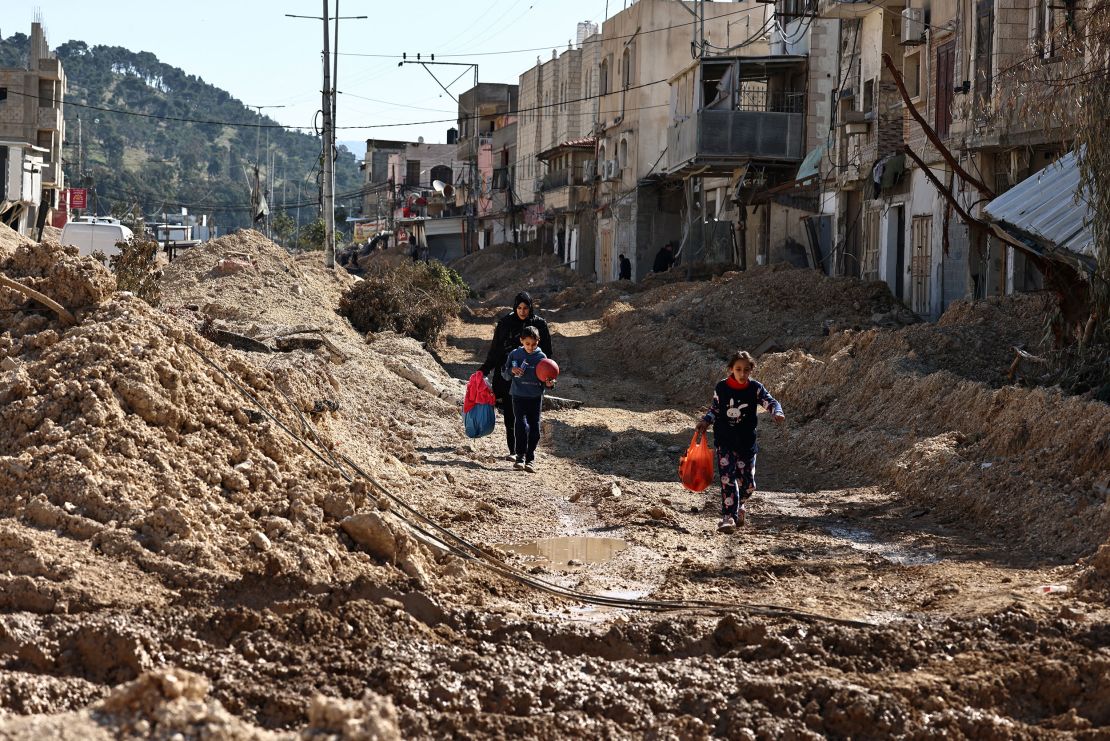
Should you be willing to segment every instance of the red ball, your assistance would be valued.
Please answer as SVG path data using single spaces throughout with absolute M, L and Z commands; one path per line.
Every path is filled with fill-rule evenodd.
M 545 358 L 538 363 L 536 367 L 536 377 L 541 381 L 545 382 L 553 380 L 559 375 L 560 371 L 558 364 L 553 359 Z

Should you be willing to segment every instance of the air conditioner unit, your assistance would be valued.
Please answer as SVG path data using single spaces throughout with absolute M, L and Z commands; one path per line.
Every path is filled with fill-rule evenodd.
M 919 8 L 909 7 L 902 10 L 902 26 L 901 45 L 917 45 L 922 43 L 925 33 L 924 8 Z
M 592 182 L 594 178 L 596 162 L 595 160 L 586 160 L 582 166 L 582 172 L 583 182 L 588 183 Z
M 606 167 L 605 174 L 605 179 L 610 180 L 620 179 L 620 169 L 618 160 L 612 159 L 605 162 Z

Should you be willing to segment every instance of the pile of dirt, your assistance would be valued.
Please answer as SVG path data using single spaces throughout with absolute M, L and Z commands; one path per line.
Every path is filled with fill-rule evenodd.
M 630 364 L 642 365 L 651 378 L 668 389 L 675 398 L 693 404 L 704 403 L 714 382 L 724 376 L 727 359 L 735 349 L 745 349 L 757 356 L 789 348 L 812 348 L 830 333 L 842 328 L 882 325 L 897 326 L 918 320 L 891 297 L 884 284 L 829 278 L 815 271 L 778 266 L 728 273 L 707 282 L 669 282 L 626 296 L 607 307 L 601 322 L 609 332 L 608 342 L 617 337 L 627 350 L 624 356 Z
M 9 240 L 10 251 L 0 245 L 0 272 L 11 278 L 57 302 L 81 319 L 85 311 L 97 307 L 116 290 L 116 279 L 104 266 L 95 261 L 78 257 L 76 248 L 64 248 L 55 243 L 36 244 L 16 235 L 17 239 Z M 33 327 L 42 328 L 41 314 L 50 310 L 12 289 L 0 287 L 0 312 L 15 312 L 19 318 L 7 321 L 30 321 L 24 331 L 31 331 Z
M 513 249 L 510 245 L 489 248 L 455 260 L 449 265 L 459 272 L 470 287 L 489 302 L 508 306 L 519 291 L 529 291 L 534 298 L 556 294 L 568 287 L 586 284 L 586 279 L 563 264 L 556 255 L 548 254 L 513 259 Z
M 33 241 L 10 228 L 6 224 L 0 223 L 0 259 L 4 258 L 13 253 L 19 247 L 23 245 L 31 245 Z
M 292 741 L 316 738 L 340 738 L 355 741 L 391 741 L 402 738 L 397 723 L 397 712 L 391 700 L 368 692 L 361 700 L 344 700 L 318 695 L 312 699 L 306 727 L 300 733 L 268 731 L 233 715 L 217 700 L 209 698 L 210 683 L 204 676 L 181 670 L 159 669 L 149 672 L 115 689 L 104 698 L 83 710 L 57 715 L 35 715 L 6 721 L 3 733 L 7 738 L 80 738 L 95 741 L 119 738 L 216 738 L 234 741 Z
M 1110 537 L 1110 514 L 1105 493 L 1110 482 L 1110 406 L 1098 401 L 1067 395 L 1057 389 L 1006 387 L 995 388 L 974 378 L 993 375 L 989 348 L 978 348 L 987 361 L 975 356 L 975 342 L 987 339 L 982 330 L 962 327 L 956 317 L 937 327 L 912 327 L 897 331 L 871 330 L 838 334 L 811 354 L 798 350 L 766 357 L 759 378 L 772 388 L 794 421 L 794 442 L 807 455 L 840 461 L 840 465 L 952 521 L 970 522 L 1001 541 L 1063 563 L 1091 551 Z M 946 351 L 970 379 L 937 365 Z M 965 350 L 951 351 L 954 342 L 973 341 Z

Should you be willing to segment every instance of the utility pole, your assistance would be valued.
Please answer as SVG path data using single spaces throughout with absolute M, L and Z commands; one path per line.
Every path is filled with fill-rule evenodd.
M 402 54 L 402 61 L 398 63 L 398 67 L 408 64 L 420 64 L 442 89 L 451 97 L 473 123 L 471 134 L 472 146 L 469 150 L 469 164 L 468 171 L 469 183 L 467 199 L 467 233 L 464 243 L 464 254 L 468 254 L 477 249 L 477 236 L 476 221 L 478 205 L 478 158 L 480 149 L 478 128 L 479 124 L 479 107 L 477 99 L 473 106 L 473 110 L 466 110 L 459 100 L 436 76 L 429 68 L 429 65 L 438 65 L 472 67 L 474 72 L 474 88 L 476 97 L 480 97 L 477 90 L 479 83 L 479 68 L 477 63 L 436 62 L 432 53 L 429 60 L 421 60 L 421 54 L 416 54 L 416 60 L 407 60 L 407 54 Z
M 323 87 L 322 100 L 323 122 L 323 193 L 322 197 L 325 223 L 325 267 L 333 269 L 335 262 L 334 182 L 334 158 L 335 148 L 334 141 L 333 102 L 334 92 L 331 86 L 331 52 L 329 46 L 328 12 L 328 0 L 323 0 Z
M 323 177 L 321 201 L 325 226 L 325 266 L 330 269 L 335 266 L 335 244 L 334 165 L 336 153 L 335 140 L 335 93 L 332 70 L 337 73 L 338 53 L 331 50 L 329 27 L 329 0 L 322 0 L 323 15 L 319 17 L 286 14 L 287 17 L 323 20 L 323 83 L 321 112 L 323 119 L 323 144 L 322 153 Z M 338 35 L 338 21 L 350 19 L 366 19 L 368 16 L 340 16 L 338 12 L 338 0 L 336 0 L 336 12 L 334 17 L 336 44 Z

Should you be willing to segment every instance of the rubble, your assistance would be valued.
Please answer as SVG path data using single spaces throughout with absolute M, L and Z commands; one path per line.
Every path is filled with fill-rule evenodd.
M 353 279 L 246 231 L 184 252 L 165 271 L 160 309 L 108 288 L 109 273 L 54 246 L 18 246 L 3 259 L 80 309 L 77 326 L 63 328 L 51 313 L 23 306 L 0 315 L 0 545 L 7 556 L 0 578 L 0 659 L 4 666 L 0 735 L 7 737 L 213 737 L 238 739 L 563 736 L 731 736 L 748 727 L 767 735 L 1032 735 L 1105 725 L 1101 657 L 1089 647 L 1105 621 L 1080 601 L 1104 595 L 1106 456 L 1098 440 L 1110 421 L 1100 401 L 1006 385 L 1003 343 L 1034 347 L 1036 308 L 1020 301 L 959 305 L 936 326 L 916 323 L 875 285 L 774 268 L 721 276 L 709 282 L 653 281 L 641 288 L 588 287 L 554 276 L 537 291 L 548 303 L 560 350 L 560 389 L 584 403 L 546 413 L 540 473 L 524 476 L 505 463 L 500 434 L 472 441 L 463 434 L 456 402 L 500 310 L 474 303 L 438 360 L 415 340 L 386 331 L 366 337 L 334 312 Z M 787 405 L 787 429 L 768 428 L 759 476 L 775 486 L 753 501 L 752 526 L 730 541 L 711 535 L 715 501 L 680 490 L 674 467 L 697 410 L 732 347 L 764 345 L 756 375 Z M 733 603 L 728 613 L 649 613 L 579 604 L 529 589 L 409 528 L 407 504 L 495 555 L 499 546 L 571 532 L 613 531 L 630 546 L 610 561 L 540 575 L 587 592 Z M 280 338 L 308 335 L 328 340 L 262 353 L 214 344 L 206 325 L 276 349 Z M 544 260 L 531 257 L 501 274 L 515 296 L 520 276 L 540 274 Z M 258 270 L 214 271 L 233 252 L 245 253 Z M 939 553 L 933 560 L 890 561 L 895 546 Z M 816 615 L 808 620 L 759 612 L 776 603 Z M 892 542 L 906 523 L 925 544 Z M 1081 587 L 1041 596 L 1036 585 L 1070 585 Z M 1006 549 L 1004 556 L 979 556 L 989 544 Z

